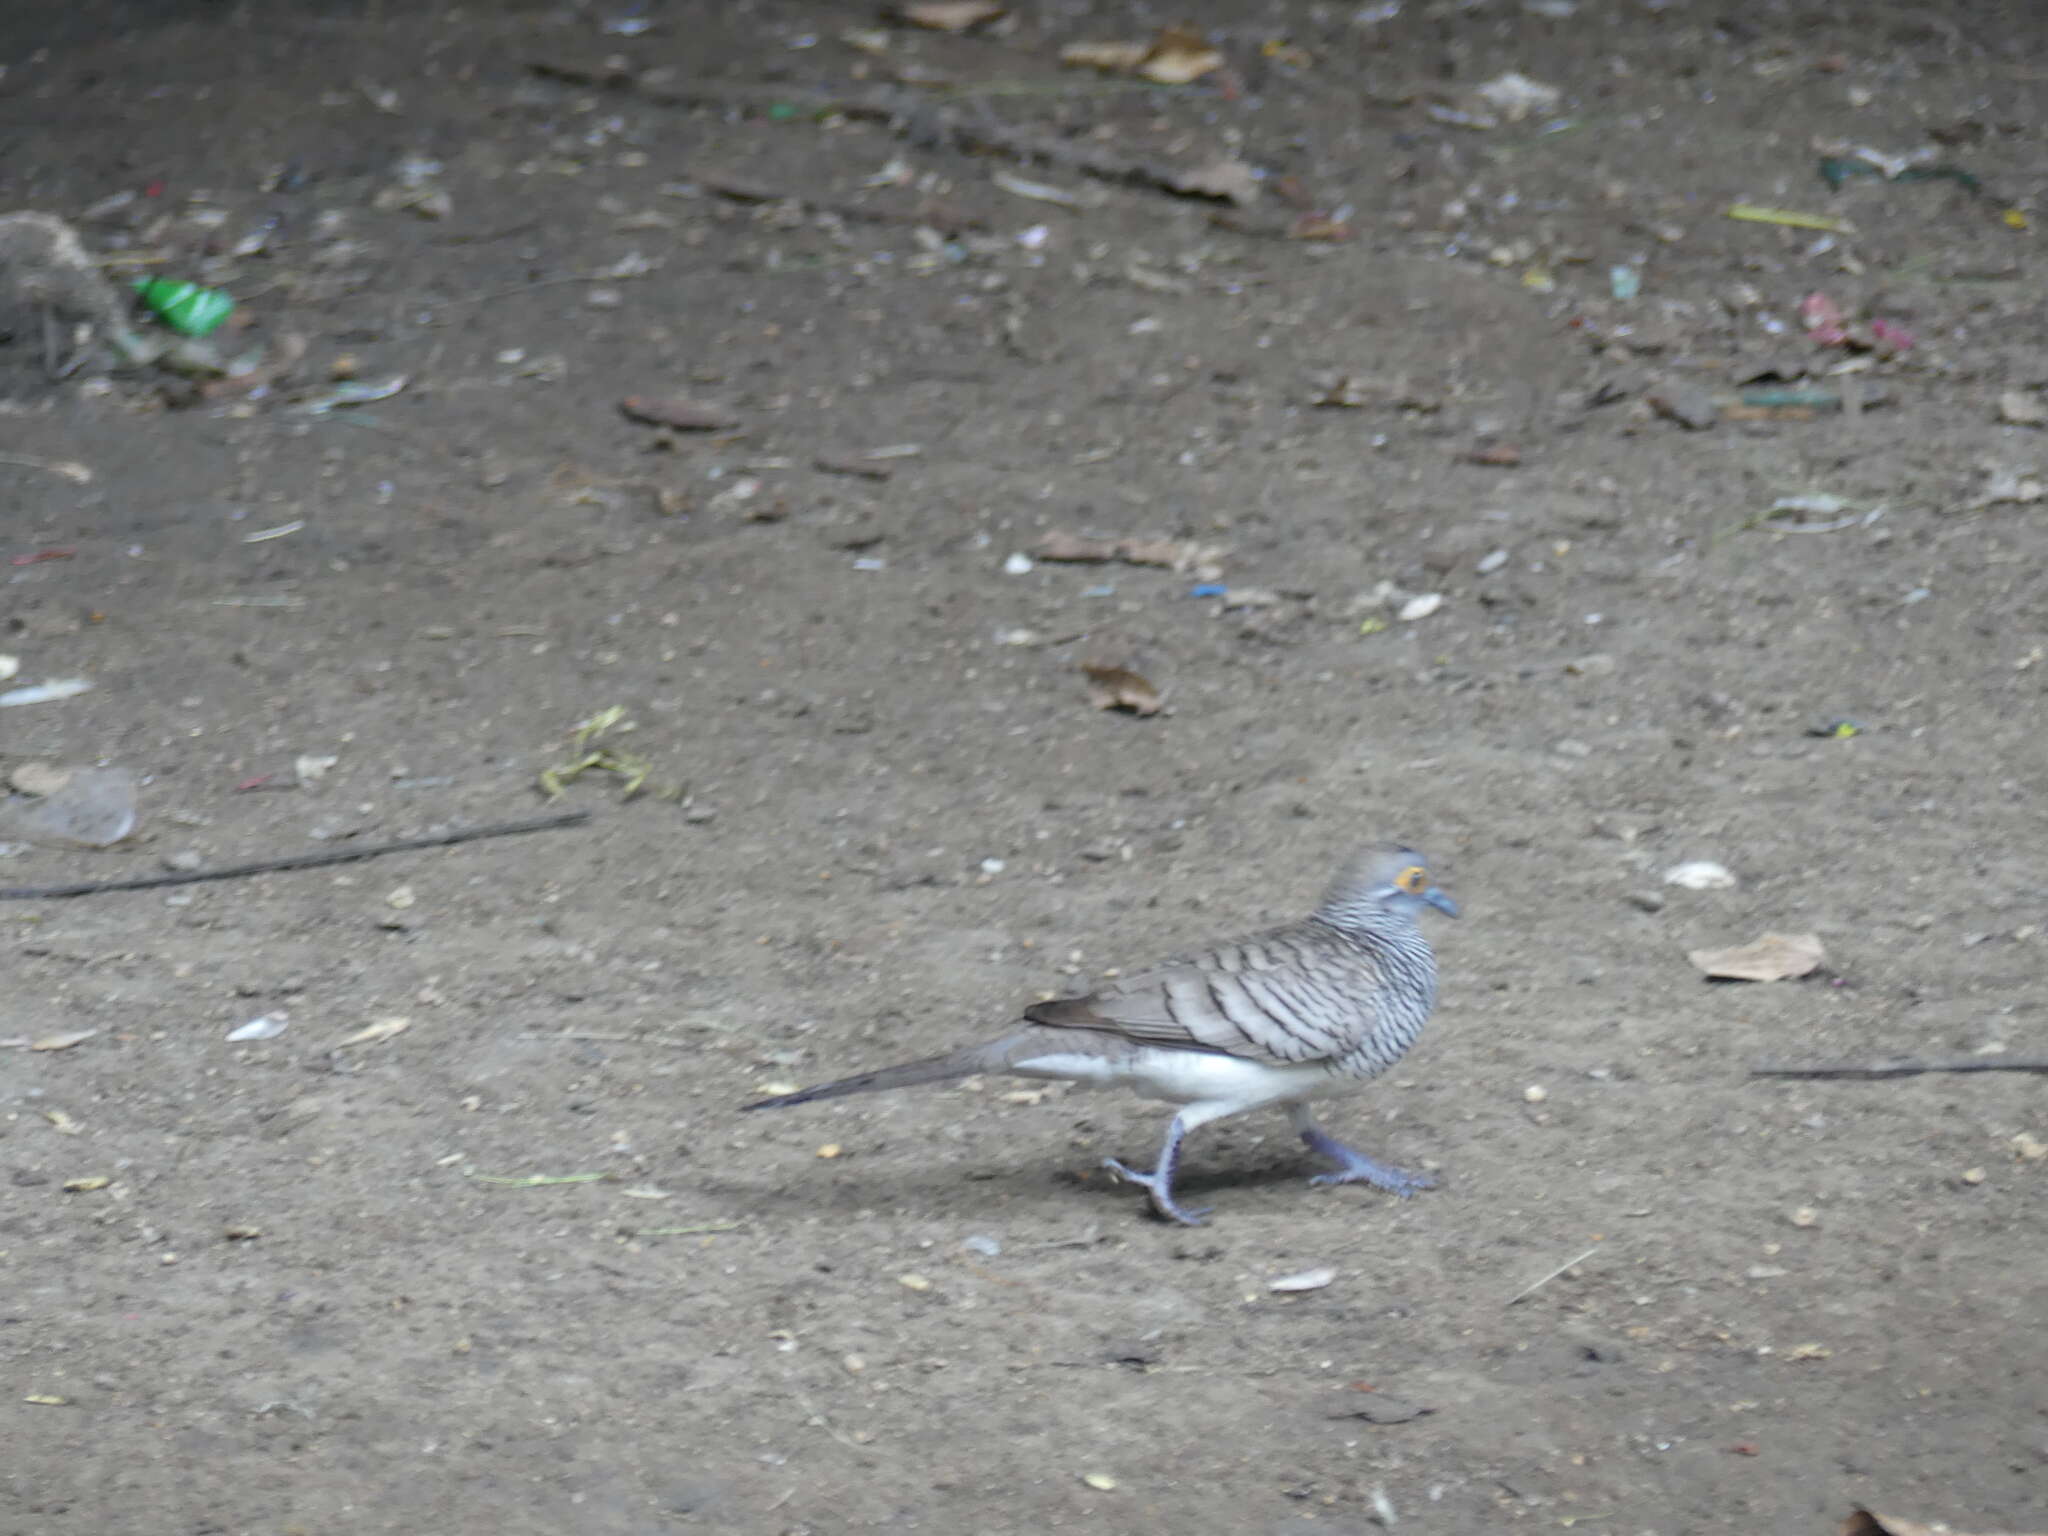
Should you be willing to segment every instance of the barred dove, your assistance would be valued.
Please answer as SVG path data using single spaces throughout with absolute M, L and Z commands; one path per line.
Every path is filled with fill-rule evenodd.
M 1409 848 L 1378 846 L 1358 853 L 1333 882 L 1315 913 L 1303 921 L 1184 955 L 1080 997 L 1026 1007 L 1025 1026 L 983 1045 L 859 1075 L 744 1106 L 751 1111 L 987 1073 L 1132 1087 L 1139 1095 L 1178 1104 L 1153 1172 L 1139 1172 L 1111 1158 L 1105 1166 L 1148 1191 L 1153 1208 L 1163 1217 L 1196 1226 L 1207 1211 L 1185 1209 L 1173 1199 L 1172 1185 L 1184 1136 L 1211 1120 L 1268 1105 L 1285 1105 L 1304 1144 L 1339 1167 L 1312 1180 L 1318 1184 L 1364 1181 L 1404 1198 L 1433 1183 L 1428 1177 L 1382 1164 L 1323 1133 L 1310 1114 L 1309 1102 L 1356 1087 L 1388 1070 L 1410 1048 L 1435 1005 L 1435 958 L 1415 919 L 1422 903 L 1457 917 L 1456 903 L 1431 884 L 1423 858 Z

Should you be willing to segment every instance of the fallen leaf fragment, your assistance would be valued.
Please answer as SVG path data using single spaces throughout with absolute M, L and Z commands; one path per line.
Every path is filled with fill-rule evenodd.
M 1157 714 L 1163 705 L 1162 697 L 1152 683 L 1141 675 L 1120 666 L 1083 664 L 1081 669 L 1089 680 L 1091 701 L 1095 708 L 1105 710 L 1125 710 L 1142 718 Z
M 83 1128 L 71 1115 L 60 1109 L 44 1110 L 44 1116 L 59 1134 L 75 1136 L 82 1134 Z
M 1078 42 L 1069 44 L 1060 49 L 1060 63 L 1070 67 L 1094 68 L 1105 72 L 1126 73 L 1133 71 L 1145 60 L 1151 45 L 1142 41 L 1116 41 L 1112 42 Z
M 1798 978 L 1811 973 L 1822 964 L 1826 955 L 1820 938 L 1813 934 L 1787 935 L 1766 933 L 1750 944 L 1717 950 L 1707 949 L 1689 951 L 1688 959 L 1708 977 L 1763 982 Z
M 1221 68 L 1225 62 L 1223 54 L 1211 45 L 1199 31 L 1187 26 L 1170 26 L 1161 31 L 1136 68 L 1135 73 L 1141 78 L 1160 84 L 1172 85 L 1187 84 Z
M 411 1018 L 402 1016 L 393 1016 L 376 1021 L 356 1033 L 336 1043 L 335 1049 L 386 1041 L 411 1028 Z
M 68 1404 L 69 1400 L 59 1395 L 39 1393 L 25 1395 L 23 1399 L 24 1403 L 41 1406 L 63 1406 Z
M 1268 1290 L 1277 1293 L 1302 1292 L 1324 1288 L 1332 1284 L 1336 1277 L 1336 1269 L 1327 1267 L 1319 1267 L 1313 1269 L 1275 1278 L 1268 1282 Z
M 1200 544 L 1196 541 L 1159 538 L 1089 537 L 1054 529 L 1043 536 L 1031 552 L 1038 559 L 1057 562 L 1104 562 L 1117 559 L 1128 564 L 1165 567 L 1183 573 L 1219 565 L 1229 552 L 1226 546 Z
M 917 1292 L 925 1292 L 932 1289 L 932 1281 L 923 1275 L 915 1273 L 907 1273 L 897 1277 L 900 1285 L 907 1289 Z
M 1178 174 L 1173 181 L 1174 189 L 1188 195 L 1212 198 L 1246 206 L 1256 203 L 1260 194 L 1260 182 L 1254 170 L 1244 162 L 1226 157 L 1217 159 Z
M 1098 1470 L 1082 1474 L 1081 1480 L 1087 1486 L 1098 1491 L 1114 1491 L 1118 1486 L 1116 1479 Z
M 30 1046 L 31 1051 L 51 1052 L 69 1049 L 98 1034 L 96 1028 L 74 1031 L 62 1032 L 42 1037 L 32 1042 Z
M 902 20 L 912 25 L 935 31 L 959 32 L 1000 17 L 1006 13 L 1006 7 L 991 0 L 917 0 L 901 7 L 898 13 Z
M 620 401 L 621 411 L 631 419 L 647 424 L 685 431 L 712 431 L 730 428 L 739 425 L 739 417 L 727 408 L 716 404 L 677 397 L 655 397 L 631 396 Z
M 81 1177 L 64 1182 L 61 1187 L 66 1192 L 95 1192 L 109 1187 L 113 1181 L 111 1177 L 102 1175 Z

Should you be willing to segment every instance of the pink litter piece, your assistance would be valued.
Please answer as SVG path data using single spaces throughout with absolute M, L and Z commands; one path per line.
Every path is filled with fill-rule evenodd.
M 1877 344 L 1894 352 L 1903 352 L 1914 348 L 1915 338 L 1911 333 L 1895 323 L 1878 318 L 1870 324 L 1870 334 Z
M 1798 309 L 1800 321 L 1811 339 L 1823 345 L 1839 345 L 1848 340 L 1846 318 L 1837 304 L 1825 294 L 1816 292 L 1801 300 Z

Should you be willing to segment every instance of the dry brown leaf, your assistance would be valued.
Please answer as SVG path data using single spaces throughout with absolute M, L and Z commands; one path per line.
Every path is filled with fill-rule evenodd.
M 1088 67 L 1108 72 L 1127 73 L 1136 69 L 1148 55 L 1151 45 L 1142 41 L 1130 42 L 1080 42 L 1065 45 L 1060 52 L 1061 63 L 1070 67 Z
M 1865 1508 L 1860 1508 L 1844 1520 L 1839 1530 L 1839 1536 L 1965 1536 L 1944 1524 L 1939 1527 L 1890 1516 L 1883 1516 Z M 1980 1533 L 1980 1536 L 2018 1536 L 2018 1533 Z
M 1716 950 L 1706 949 L 1689 951 L 1688 959 L 1708 977 L 1765 982 L 1802 977 L 1817 969 L 1825 959 L 1825 950 L 1817 934 L 1789 935 L 1766 933 L 1751 944 Z
M 1260 197 L 1260 184 L 1252 168 L 1241 161 L 1225 157 L 1217 159 L 1177 175 L 1174 181 L 1175 190 L 1189 195 L 1225 200 L 1241 206 L 1250 206 Z
M 34 1041 L 29 1045 L 32 1051 L 46 1052 L 66 1050 L 96 1035 L 99 1031 L 94 1028 L 48 1035 Z
M 410 1028 L 411 1022 L 409 1017 L 398 1016 L 381 1019 L 337 1043 L 334 1049 L 385 1041 Z
M 1107 710 L 1122 709 L 1142 718 L 1159 713 L 1163 700 L 1154 685 L 1141 675 L 1123 667 L 1108 665 L 1083 664 L 1081 669 L 1089 680 L 1091 701 L 1096 708 Z
M 902 20 L 919 27 L 946 32 L 959 32 L 1005 15 L 1007 7 L 989 0 L 916 0 L 901 7 L 898 13 Z
M 623 398 L 619 408 L 630 418 L 647 424 L 687 431 L 708 431 L 725 429 L 738 425 L 740 419 L 724 406 L 677 397 L 634 397 Z
M 1200 31 L 1187 26 L 1172 26 L 1162 30 L 1135 70 L 1139 77 L 1159 84 L 1176 85 L 1189 83 L 1222 67 L 1225 61 L 1222 53 L 1211 45 Z

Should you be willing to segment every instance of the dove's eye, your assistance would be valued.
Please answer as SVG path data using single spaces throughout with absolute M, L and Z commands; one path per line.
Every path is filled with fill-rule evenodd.
M 1427 887 L 1427 873 L 1421 866 L 1409 866 L 1396 876 L 1393 883 L 1396 887 L 1411 894 L 1421 894 Z

